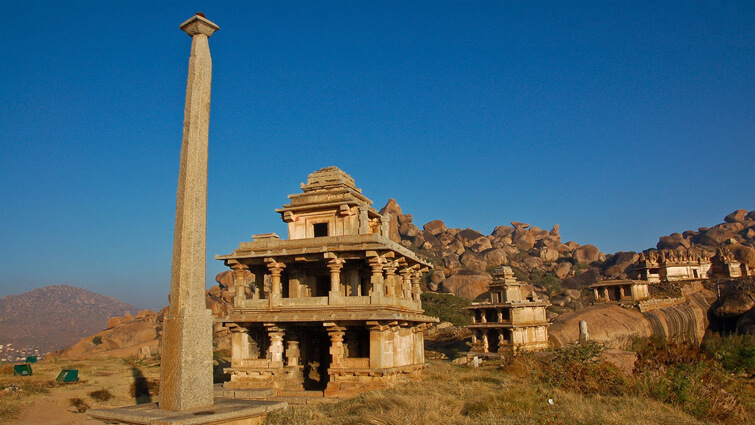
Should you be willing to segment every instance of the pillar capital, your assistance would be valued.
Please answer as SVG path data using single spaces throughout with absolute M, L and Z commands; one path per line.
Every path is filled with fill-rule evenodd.
M 272 276 L 280 277 L 281 272 L 287 267 L 283 262 L 278 262 L 273 258 L 265 258 L 266 265 Z
M 327 267 L 330 269 L 331 273 L 338 272 L 341 270 L 346 260 L 339 258 L 334 258 L 327 262 Z
M 210 37 L 213 33 L 219 29 L 219 26 L 206 18 L 203 13 L 197 13 L 179 26 L 180 29 L 185 32 L 191 37 L 200 34 Z

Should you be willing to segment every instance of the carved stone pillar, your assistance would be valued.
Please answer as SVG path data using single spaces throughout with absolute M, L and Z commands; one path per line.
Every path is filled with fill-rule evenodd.
M 231 330 L 231 367 L 242 367 L 244 359 L 257 358 L 259 355 L 259 350 L 256 343 L 250 336 L 247 329 L 242 327 L 236 327 Z
M 286 268 L 285 264 L 276 261 L 272 258 L 266 258 L 265 261 L 270 272 L 271 278 L 271 284 L 270 305 L 279 305 L 281 301 L 282 294 L 281 277 L 282 271 Z
M 362 203 L 359 207 L 359 234 L 366 234 L 370 233 L 369 228 L 368 205 Z
M 379 298 L 384 296 L 384 283 L 383 270 L 385 259 L 381 257 L 377 256 L 369 258 L 368 263 L 371 269 L 371 287 L 372 285 L 371 294 L 373 296 Z
M 233 302 L 234 306 L 239 307 L 243 306 L 243 302 L 246 298 L 246 292 L 248 271 L 249 269 L 247 265 L 239 263 L 236 263 L 231 265 L 232 272 L 235 289 L 235 296 Z
M 481 309 L 481 323 L 487 323 L 487 313 L 485 309 Z
M 274 325 L 266 324 L 268 335 L 270 339 L 269 356 L 271 362 L 270 367 L 283 367 L 283 355 L 284 351 L 283 342 L 285 333 L 283 329 Z
M 390 297 L 396 297 L 396 283 L 397 277 L 395 273 L 397 268 L 395 262 L 389 262 L 384 266 L 385 274 L 385 281 L 387 296 Z
M 333 300 L 337 300 L 341 296 L 342 292 L 340 278 L 340 272 L 344 264 L 345 260 L 338 258 L 334 258 L 329 261 L 327 266 L 330 271 L 330 286 L 329 299 Z
M 342 366 L 341 360 L 345 357 L 344 352 L 344 344 L 343 344 L 345 333 L 345 328 L 331 323 L 326 323 L 328 333 L 331 343 L 330 349 L 331 359 L 331 368 L 341 368 Z
M 503 321 L 502 310 L 500 309 L 496 309 L 497 317 L 497 322 L 502 323 Z
M 481 330 L 482 338 L 482 349 L 484 353 L 488 353 L 489 351 L 488 331 L 486 329 L 482 329 L 484 330 Z
M 400 270 L 401 280 L 401 290 L 399 293 L 400 297 L 406 299 L 411 299 L 411 278 L 412 270 L 409 268 L 404 268 Z
M 299 342 L 296 337 L 292 336 L 289 340 L 287 346 L 286 352 L 285 352 L 287 360 L 287 366 L 298 366 L 300 358 Z
M 414 301 L 421 302 L 420 294 L 421 296 L 420 283 L 422 272 L 418 270 L 413 273 L 411 278 L 412 286 L 411 293 L 412 291 L 412 298 Z
M 389 238 L 390 230 L 390 218 L 389 214 L 385 214 L 380 217 L 380 235 Z

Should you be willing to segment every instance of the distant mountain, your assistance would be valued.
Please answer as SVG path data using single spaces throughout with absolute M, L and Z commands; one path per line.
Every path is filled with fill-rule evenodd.
M 71 346 L 84 336 L 91 335 L 106 328 L 109 317 L 122 316 L 128 313 L 135 314 L 138 308 L 112 298 L 81 288 L 63 284 L 58 286 L 48 286 L 18 295 L 11 295 L 0 298 L 0 344 L 12 343 L 16 347 L 21 348 L 35 345 L 42 353 Z

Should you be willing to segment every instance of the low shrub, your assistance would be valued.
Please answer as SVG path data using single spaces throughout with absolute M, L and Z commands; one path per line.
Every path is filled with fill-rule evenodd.
M 627 383 L 626 377 L 618 367 L 601 359 L 601 354 L 604 349 L 603 345 L 594 341 L 589 341 L 581 344 L 573 344 L 555 352 L 552 358 L 546 361 L 541 361 L 540 366 L 536 371 L 536 375 L 539 380 L 550 386 L 567 391 L 571 391 L 583 394 L 603 394 L 620 395 L 625 392 Z
M 697 418 L 727 423 L 738 423 L 747 417 L 741 398 L 737 394 L 741 393 L 738 382 L 718 361 L 709 357 L 698 347 L 689 343 L 651 339 L 638 350 L 638 359 L 635 365 L 633 381 L 634 390 L 638 393 L 678 407 Z
M 111 392 L 105 389 L 104 389 L 93 391 L 87 394 L 94 400 L 100 402 L 106 402 L 113 398 L 114 396 Z
M 83 399 L 76 397 L 78 398 L 72 398 L 69 400 L 70 406 L 76 408 L 77 412 L 80 413 L 84 413 L 91 408 L 90 407 Z

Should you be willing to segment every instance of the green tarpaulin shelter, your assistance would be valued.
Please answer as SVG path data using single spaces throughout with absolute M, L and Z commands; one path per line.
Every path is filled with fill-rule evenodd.
M 74 382 L 78 381 L 78 370 L 72 369 L 65 369 L 60 372 L 60 373 L 56 379 L 57 382 Z
M 14 365 L 13 369 L 16 375 L 25 376 L 33 375 L 32 374 L 32 369 L 30 364 L 20 364 L 18 365 Z

